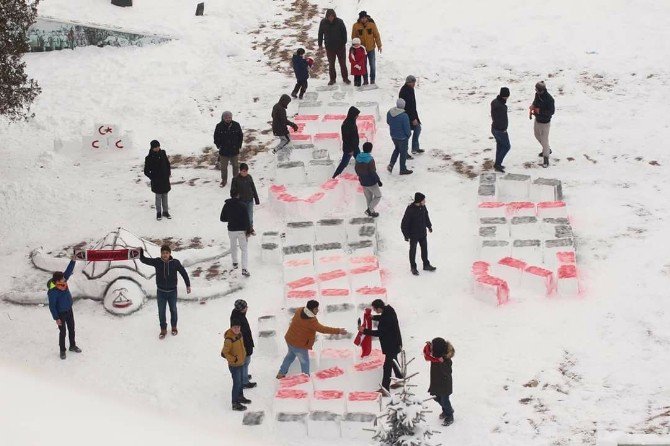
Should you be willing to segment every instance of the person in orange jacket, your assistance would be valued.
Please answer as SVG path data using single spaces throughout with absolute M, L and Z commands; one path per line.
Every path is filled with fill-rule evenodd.
M 224 339 L 224 344 L 220 355 L 227 360 L 233 382 L 232 389 L 232 409 L 235 411 L 244 411 L 247 407 L 242 404 L 250 404 L 252 402 L 243 396 L 243 373 L 246 356 L 246 351 L 243 336 L 241 332 L 241 328 L 242 322 L 237 319 L 232 319 L 229 329 L 225 332 Z

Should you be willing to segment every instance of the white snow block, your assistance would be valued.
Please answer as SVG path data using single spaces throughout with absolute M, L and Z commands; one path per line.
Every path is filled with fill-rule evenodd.
M 312 290 L 316 290 L 316 284 L 317 282 L 315 277 L 311 276 L 306 276 L 297 279 L 291 282 L 286 282 L 286 289 L 291 290 L 304 290 L 308 289 Z
M 537 208 L 539 218 L 567 218 L 567 208 L 565 202 L 559 201 L 554 201 L 552 202 L 542 202 L 538 203 Z
M 562 186 L 561 181 L 556 179 L 550 179 L 538 178 L 532 182 L 531 189 L 531 200 L 535 202 L 556 201 L 563 201 Z
M 275 413 L 305 413 L 309 412 L 309 392 L 303 389 L 291 388 L 284 388 L 276 391 L 273 403 L 273 409 Z
M 308 436 L 311 438 L 315 438 L 331 440 L 335 440 L 341 437 L 340 423 L 341 423 L 342 416 L 335 413 L 319 411 L 315 411 L 310 413 L 307 420 L 308 430 Z
M 560 239 L 550 239 L 544 241 L 543 252 L 543 258 L 547 260 L 547 265 L 551 266 L 553 260 L 555 259 L 558 252 L 574 251 L 574 242 L 573 238 L 564 238 Z
M 522 239 L 520 240 L 514 240 L 512 244 L 512 253 L 511 257 L 522 260 L 531 265 L 539 265 L 543 263 L 543 251 L 541 245 L 540 240 L 536 239 Z
M 99 151 L 108 151 L 109 147 L 109 139 L 103 136 L 89 135 L 83 135 L 82 138 L 82 150 Z
M 506 203 L 502 202 L 481 202 L 478 206 L 478 218 L 501 218 L 506 217 Z
M 309 414 L 307 413 L 279 412 L 275 411 L 277 414 L 275 420 L 275 426 L 278 434 L 285 438 L 299 439 L 307 437 L 308 433 L 307 420 Z
M 525 269 L 525 273 L 523 277 L 523 288 L 532 292 L 533 294 L 541 296 L 550 296 L 554 291 L 556 285 L 555 282 L 555 278 L 553 272 L 547 269 L 536 266 L 529 266 Z
M 511 287 L 521 284 L 523 274 L 527 266 L 527 263 L 519 259 L 511 257 L 506 257 L 491 266 L 491 274 L 506 281 Z
M 345 371 L 339 367 L 336 366 L 325 369 L 318 370 L 313 377 L 313 385 L 315 390 L 341 390 L 347 388 L 347 377 Z M 340 402 L 344 407 L 344 398 Z M 312 410 L 318 410 L 317 408 Z M 343 406 L 342 410 L 344 410 Z
M 314 390 L 310 376 L 306 374 L 298 373 L 296 374 L 289 374 L 283 378 L 277 380 L 278 390 L 297 390 L 303 392 L 311 392 Z M 282 395 L 289 399 L 302 395 L 302 394 L 298 392 L 297 394 L 287 393 Z M 299 363 L 297 357 L 293 363 Z
M 317 272 L 322 273 L 329 271 L 340 269 L 345 269 L 347 266 L 347 257 L 341 249 L 334 250 L 320 251 L 315 252 L 315 261 Z M 338 243 L 338 245 L 342 246 Z
M 323 159 L 319 160 L 310 160 L 307 165 L 306 177 L 308 184 L 321 184 L 331 178 L 335 168 L 334 160 L 329 159 Z
M 313 140 L 316 147 L 320 149 L 324 149 L 331 153 L 336 154 L 341 151 L 341 143 L 342 145 L 341 137 L 339 132 L 324 132 L 322 133 L 318 133 L 313 136 Z
M 493 202 L 497 201 L 498 197 L 497 189 L 495 184 L 480 184 L 478 188 L 478 200 L 480 203 L 489 202 Z
M 310 102 L 316 101 L 318 99 L 319 93 L 317 92 L 306 92 L 304 95 L 304 100 Z
M 120 139 L 123 135 L 121 126 L 114 124 L 98 122 L 94 126 L 92 134 L 99 138 L 103 138 Z
M 297 185 L 306 183 L 305 168 L 305 164 L 301 161 L 292 161 L 290 162 L 284 162 L 277 165 L 275 177 L 275 183 L 287 185 Z
M 505 201 L 527 201 L 529 198 L 531 181 L 531 177 L 528 175 L 514 174 L 506 174 L 498 178 L 499 197 Z
M 325 348 L 321 350 L 320 357 L 320 365 L 322 369 L 340 368 L 346 370 L 354 365 L 354 351 L 350 348 L 341 348 L 337 349 L 331 348 Z M 336 389 L 341 387 L 329 387 L 332 389 Z
M 320 290 L 327 289 L 350 289 L 349 281 L 346 271 L 342 269 L 338 269 L 325 272 L 318 275 L 319 285 Z
M 299 144 L 294 144 L 288 156 L 288 161 L 295 162 L 302 162 L 307 166 L 307 163 L 313 159 L 313 153 L 315 149 L 314 144 L 310 143 L 297 143 Z M 292 135 L 292 138 L 294 139 L 299 135 Z
M 275 315 L 265 315 L 258 317 L 257 327 L 259 331 L 270 330 L 277 330 L 277 323 Z
M 484 239 L 481 243 L 480 253 L 479 258 L 488 263 L 492 264 L 496 263 L 502 258 L 511 256 L 511 243 L 506 240 L 488 240 Z
M 488 275 L 475 276 L 475 281 L 474 294 L 477 299 L 483 302 L 494 305 L 503 305 L 509 301 L 509 287 L 506 281 L 500 278 Z
M 542 233 L 548 238 L 562 238 L 560 237 L 555 237 L 556 231 L 556 226 L 570 226 L 570 221 L 566 218 L 543 218 L 541 225 L 542 229 Z
M 321 349 L 331 348 L 338 349 L 351 348 L 353 344 L 354 340 L 354 336 L 353 329 L 346 334 L 342 335 L 338 334 L 328 334 L 319 337 Z M 325 324 L 325 319 L 321 322 Z M 351 326 L 351 321 L 349 323 Z
M 317 221 L 316 230 L 316 243 L 320 244 L 323 243 L 337 243 L 344 244 L 346 241 L 346 233 L 343 219 L 333 218 L 335 219 L 322 219 Z
M 374 358 L 368 361 L 356 364 L 351 370 L 350 377 L 350 389 L 353 391 L 368 391 L 378 389 L 381 385 L 383 370 L 384 357 L 379 358 Z
M 283 279 L 286 284 L 303 277 L 314 276 L 316 273 L 312 259 L 308 258 L 288 258 L 283 263 Z
M 356 290 L 367 286 L 370 287 L 381 287 L 382 285 L 380 271 L 378 265 L 372 264 L 357 267 L 349 270 L 350 283 L 352 288 Z
M 264 263 L 269 263 L 276 264 L 280 263 L 282 258 L 281 246 L 281 242 L 278 231 L 269 231 L 262 234 L 261 243 L 261 258 Z
M 510 235 L 512 239 L 524 239 L 539 238 L 542 232 L 536 216 L 517 216 L 512 218 L 510 224 Z
M 558 271 L 557 290 L 561 296 L 577 296 L 580 291 L 580 287 L 576 265 L 567 264 L 559 266 Z
M 353 440 L 367 441 L 371 441 L 374 434 L 376 415 L 372 413 L 359 413 L 349 412 L 343 417 L 341 424 L 341 432 L 342 438 Z
M 369 306 L 372 301 L 376 299 L 381 299 L 385 302 L 389 301 L 388 300 L 387 295 L 387 289 L 384 287 L 371 287 L 365 286 L 361 288 L 355 289 L 354 298 L 354 302 L 357 309 L 361 309 Z
M 325 114 L 322 120 L 322 132 L 338 132 L 341 128 L 342 122 L 346 119 L 346 115 L 342 114 Z
M 520 217 L 529 216 L 533 216 L 533 217 L 537 215 L 537 211 L 535 203 L 528 201 L 515 201 L 507 203 L 507 216 L 510 218 L 517 216 Z
M 348 243 L 348 249 L 351 255 L 358 256 L 367 256 L 376 255 L 377 251 L 377 245 L 371 240 L 362 240 L 360 241 Z
M 347 412 L 362 413 L 371 413 L 376 414 L 381 412 L 381 393 L 374 391 L 359 391 L 357 392 L 349 392 L 347 396 L 346 409 Z
M 379 266 L 379 262 L 378 257 L 373 255 L 374 256 L 353 256 L 349 257 L 349 265 L 351 269 L 359 267 L 368 265 L 372 265 Z
M 509 239 L 510 234 L 509 229 L 508 220 L 504 217 L 483 217 L 479 219 L 480 226 L 479 229 L 479 236 L 481 237 L 505 240 Z
M 349 287 L 327 288 L 321 285 L 319 291 L 319 298 L 324 307 L 329 314 L 341 311 L 346 311 L 353 310 L 353 298 Z M 330 322 L 331 317 L 327 318 Z
M 279 353 L 279 344 L 277 338 L 277 334 L 276 329 L 262 329 L 264 330 L 259 330 L 255 342 L 255 352 L 262 356 L 276 357 Z
M 345 393 L 341 390 L 315 390 L 311 400 L 311 411 L 314 412 L 318 411 L 329 412 L 341 415 L 345 414 L 346 406 Z
M 301 101 L 298 106 L 299 114 L 302 115 L 312 115 L 319 114 L 320 110 L 323 106 L 323 103 L 320 101 Z
M 378 102 L 364 101 L 356 102 L 355 106 L 361 111 L 360 115 L 371 115 L 375 116 L 378 121 L 381 116 L 379 110 L 379 106 Z
M 303 245 L 301 244 L 313 245 L 315 241 L 315 235 L 314 222 L 310 221 L 293 221 L 286 224 L 285 245 L 289 246 L 294 245 Z
M 495 173 L 491 172 L 485 172 L 480 174 L 479 179 L 479 184 L 493 184 L 495 185 L 497 180 L 497 176 Z
M 346 226 L 347 240 L 349 243 L 372 238 L 376 232 L 376 223 L 373 217 L 357 217 L 349 220 L 348 224 Z M 370 227 L 375 228 L 374 232 Z

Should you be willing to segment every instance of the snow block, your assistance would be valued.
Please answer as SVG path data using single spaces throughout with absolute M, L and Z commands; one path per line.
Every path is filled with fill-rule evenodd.
M 313 158 L 313 153 L 315 149 L 314 144 L 308 143 L 310 144 L 294 144 L 288 155 L 288 161 L 293 162 L 301 162 L 306 166 Z M 293 135 L 293 140 L 296 141 L 295 137 L 299 135 Z
M 380 119 L 379 106 L 378 102 L 363 101 L 359 101 L 361 102 L 356 102 L 355 106 L 361 111 L 361 115 L 371 115 L 375 116 L 378 121 Z
M 381 299 L 385 302 L 387 302 L 387 289 L 384 287 L 373 287 L 366 286 L 356 289 L 354 297 L 355 304 L 357 309 L 365 308 L 365 307 L 369 306 L 372 301 L 376 299 Z
M 277 380 L 278 390 L 294 390 L 298 392 L 294 395 L 297 395 L 301 397 L 302 393 L 313 392 L 313 387 L 310 375 L 299 373 L 297 374 L 290 374 L 281 379 Z M 294 398 L 293 393 L 288 392 L 284 394 L 286 398 Z M 295 363 L 299 362 L 296 357 Z
M 264 419 L 265 413 L 264 411 L 252 411 L 248 412 L 245 412 L 243 419 L 243 425 L 247 425 L 254 426 L 261 425 Z
M 366 286 L 373 287 L 381 287 L 382 285 L 380 271 L 378 265 L 370 264 L 354 268 L 349 270 L 351 286 L 354 289 L 358 289 Z
M 303 97 L 305 101 L 309 101 L 310 102 L 315 101 L 318 99 L 318 95 L 320 95 L 316 92 L 306 92 Z M 319 91 L 318 88 L 317 86 L 317 91 Z
M 543 250 L 543 258 L 546 259 L 547 266 L 553 266 L 552 263 L 555 258 L 556 260 L 556 254 L 559 252 L 574 251 L 574 242 L 573 238 L 566 238 L 562 239 L 553 239 L 545 240 Z
M 348 286 L 347 287 L 331 288 L 321 287 L 319 291 L 319 297 L 322 304 L 325 304 L 326 311 L 332 312 L 341 311 L 340 307 L 343 305 L 348 305 L 353 309 L 351 292 Z M 346 309 L 348 312 L 348 307 Z
M 509 201 L 527 201 L 529 198 L 531 181 L 531 177 L 528 175 L 514 174 L 506 174 L 498 179 L 498 193 L 502 200 Z
M 505 217 L 483 217 L 479 219 L 480 223 L 480 228 L 485 228 L 495 226 L 495 231 L 493 231 L 499 239 L 508 239 L 510 234 L 509 231 L 508 222 Z M 482 236 L 482 232 L 487 233 L 492 230 L 486 230 L 482 231 L 480 230 L 480 236 Z
M 312 412 L 318 412 L 318 411 L 334 413 L 340 415 L 344 415 L 346 407 L 345 393 L 341 390 L 315 390 L 311 400 L 311 408 Z
M 261 258 L 264 263 L 280 263 L 282 258 L 281 245 L 281 240 L 278 232 L 274 231 L 263 232 L 261 239 Z
M 305 413 L 309 412 L 309 396 L 308 391 L 300 389 L 290 388 L 281 388 L 275 393 L 273 405 L 273 409 L 275 413 Z
M 315 253 L 316 261 L 316 268 L 318 273 L 322 273 L 338 269 L 345 269 L 347 266 L 347 261 L 346 257 L 341 249 L 334 251 L 318 251 Z M 335 246 L 341 246 L 339 243 Z
M 275 315 L 265 315 L 258 318 L 257 326 L 259 331 L 273 330 L 277 330 L 277 323 Z
M 572 227 L 569 225 L 558 225 L 554 227 L 554 234 L 555 238 L 559 239 L 566 238 L 573 238 L 574 236 L 572 231 Z
M 344 335 L 338 334 L 330 334 L 322 336 L 322 342 L 321 344 L 323 348 L 350 348 L 353 344 L 354 334 L 350 332 Z
M 489 238 L 493 239 L 497 238 L 496 232 L 497 228 L 496 226 L 480 226 L 479 229 L 479 236 L 485 238 Z
M 310 286 L 316 284 L 316 279 L 311 276 L 306 276 L 290 282 L 287 282 L 286 285 L 289 289 L 302 289 Z
M 525 269 L 525 273 L 523 277 L 523 287 L 538 295 L 550 296 L 554 292 L 555 286 L 555 280 L 553 272 L 549 270 L 536 266 L 529 266 Z
M 481 202 L 478 206 L 478 217 L 483 218 L 497 218 L 506 217 L 506 203 L 502 202 Z
M 543 218 L 567 218 L 567 208 L 565 202 L 559 201 L 554 201 L 552 202 L 541 202 L 537 204 L 538 217 Z
M 313 385 L 316 390 L 336 390 L 345 389 L 347 385 L 347 381 L 344 369 L 338 366 L 334 366 L 326 369 L 321 369 L 314 373 L 313 380 Z M 342 412 L 344 409 L 344 400 L 342 396 L 340 403 L 342 406 Z M 325 409 L 313 409 L 314 410 L 327 410 Z M 353 363 L 353 358 L 351 362 Z
M 350 389 L 353 391 L 369 391 L 372 389 L 377 389 L 381 386 L 381 382 L 383 374 L 383 369 L 384 357 L 378 357 L 365 362 L 359 363 L 353 366 L 350 376 Z
M 540 236 L 541 232 L 540 226 L 536 217 L 532 216 L 515 216 L 517 217 L 512 217 L 510 227 L 510 236 L 514 239 L 526 239 Z
M 285 303 L 286 307 L 290 310 L 294 310 L 301 307 L 305 306 L 309 300 L 317 299 L 318 292 L 315 285 L 311 286 L 308 286 L 304 288 L 294 289 L 289 289 L 285 290 Z
M 522 277 L 527 265 L 527 263 L 519 259 L 511 257 L 505 257 L 497 262 L 491 270 L 493 275 L 506 281 L 511 286 L 515 286 L 521 283 Z
M 576 264 L 576 259 L 575 252 L 573 251 L 566 251 L 562 252 L 557 252 L 556 254 L 557 262 L 562 265 L 565 264 Z
M 323 243 L 338 243 L 342 244 L 346 242 L 346 234 L 344 220 L 335 218 L 336 219 L 322 219 L 317 221 L 316 230 L 316 243 L 320 244 Z
M 531 200 L 535 202 L 554 201 L 563 201 L 562 186 L 561 181 L 556 179 L 550 179 L 538 178 L 531 184 Z
M 496 184 L 496 181 L 497 177 L 495 173 L 481 173 L 479 179 L 479 184 Z
M 580 290 L 576 265 L 567 264 L 559 266 L 558 271 L 558 275 L 557 288 L 560 295 L 565 296 L 575 296 L 579 294 Z
M 497 197 L 495 184 L 480 184 L 478 188 L 478 198 L 479 202 L 489 202 L 496 201 Z
M 308 115 L 319 114 L 319 112 L 322 107 L 322 102 L 320 101 L 306 102 L 308 101 L 301 101 L 298 106 L 299 114 L 302 115 Z
M 291 162 L 284 162 L 277 165 L 275 177 L 275 182 L 279 184 L 293 185 L 305 183 L 306 179 L 305 174 L 305 166 L 303 161 L 293 161 Z
M 531 202 L 525 201 L 518 201 L 514 202 L 508 202 L 506 211 L 508 217 L 520 216 L 518 217 L 527 216 L 536 216 L 537 212 L 535 204 Z
M 320 411 L 310 412 L 307 420 L 308 432 L 308 436 L 311 438 L 316 438 L 333 440 L 338 439 L 341 437 L 340 425 L 342 417 L 341 415 L 329 412 Z
M 313 245 L 315 241 L 315 235 L 314 222 L 310 221 L 301 221 L 297 222 L 288 222 L 286 225 L 285 241 L 286 245 L 303 245 L 301 244 Z
M 505 240 L 489 240 L 483 239 L 480 250 L 480 258 L 486 262 L 493 264 L 498 262 L 502 258 L 511 256 L 511 245 L 509 241 Z
M 314 135 L 313 139 L 314 143 L 317 147 L 321 149 L 325 149 L 332 153 L 336 153 L 341 151 L 341 145 L 342 143 L 340 133 L 334 132 L 328 132 L 326 133 L 318 133 Z
M 487 262 L 480 261 L 477 261 L 473 262 L 471 270 L 472 274 L 476 277 L 489 274 L 490 266 L 491 265 Z
M 279 350 L 279 345 L 277 339 L 277 332 L 273 329 L 262 329 L 264 330 L 259 330 L 258 335 L 255 341 L 255 351 L 259 354 L 263 356 L 269 356 L 273 357 L 278 356 Z
M 376 244 L 371 240 L 363 240 L 355 242 L 348 244 L 348 248 L 351 254 L 357 256 L 372 255 L 376 255 Z
M 490 304 L 499 305 L 503 305 L 509 301 L 509 287 L 506 281 L 502 279 L 488 275 L 482 275 L 475 278 L 475 292 L 474 294 L 477 299 Z
M 323 369 L 339 368 L 346 370 L 354 365 L 354 356 L 352 348 L 341 348 L 337 349 L 333 348 L 323 348 L 320 354 L 320 367 Z M 336 389 L 341 387 L 329 387 L 332 389 Z
M 555 234 L 555 226 L 570 226 L 570 222 L 569 222 L 568 218 L 543 218 L 541 225 L 543 234 L 549 237 L 553 237 Z
M 337 86 L 339 85 L 319 85 L 321 86 L 316 86 L 315 89 L 317 92 L 324 91 L 337 91 L 339 87 Z
M 312 153 L 312 159 L 315 160 L 327 160 L 331 159 L 328 151 L 324 149 L 314 149 Z
M 381 393 L 374 391 L 361 391 L 357 392 L 352 392 L 348 393 L 346 405 L 346 412 L 363 413 L 373 413 L 375 414 L 381 412 Z
M 375 430 L 376 415 L 372 413 L 346 413 L 341 423 L 341 433 L 343 438 L 354 440 L 370 441 L 375 432 L 365 429 Z
M 540 240 L 536 239 L 522 239 L 520 240 L 514 240 L 512 246 L 512 257 L 523 260 L 532 265 L 543 264 L 543 252 Z
M 311 184 L 320 184 L 330 179 L 335 169 L 334 161 L 330 159 L 323 159 L 321 160 L 310 160 L 307 165 L 306 178 L 307 182 Z
M 297 438 L 306 437 L 308 433 L 307 422 L 308 414 L 306 410 L 305 413 L 280 412 L 274 411 L 277 413 L 275 421 L 275 426 L 277 430 L 278 434 L 286 438 Z

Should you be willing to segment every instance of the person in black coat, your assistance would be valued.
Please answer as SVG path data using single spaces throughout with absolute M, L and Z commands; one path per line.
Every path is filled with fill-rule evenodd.
M 442 338 L 434 338 L 430 344 L 430 350 L 427 355 L 424 348 L 424 356 L 431 362 L 430 373 L 430 383 L 428 391 L 441 406 L 442 410 L 440 418 L 444 420 L 443 425 L 448 426 L 452 424 L 454 420 L 453 415 L 454 411 L 450 401 L 450 396 L 453 390 L 452 373 L 452 359 L 455 353 L 455 350 L 452 344 Z
M 309 70 L 309 66 L 308 62 L 305 58 L 305 51 L 303 48 L 299 48 L 293 56 L 292 59 L 292 65 L 296 79 L 296 84 L 291 94 L 291 97 L 302 99 L 308 87 Z
M 240 124 L 232 120 L 232 113 L 229 111 L 224 111 L 220 122 L 216 126 L 214 133 L 214 143 L 218 149 L 219 153 L 219 161 L 221 173 L 221 188 L 227 184 L 228 163 L 232 164 L 232 170 L 233 176 L 238 175 L 239 171 L 238 157 L 243 141 L 243 133 Z
M 423 264 L 423 270 L 428 271 L 435 271 L 436 267 L 432 266 L 428 260 L 427 237 L 427 230 L 432 233 L 432 224 L 430 220 L 428 211 L 425 205 L 425 195 L 419 192 L 415 192 L 414 202 L 407 207 L 401 223 L 401 228 L 405 241 L 409 241 L 410 245 L 409 257 L 410 261 L 411 271 L 413 275 L 419 275 L 415 260 L 417 243 L 421 249 L 421 256 Z
M 289 95 L 283 94 L 277 103 L 273 106 L 272 113 L 272 130 L 274 135 L 279 137 L 279 143 L 272 151 L 275 153 L 283 148 L 290 143 L 289 131 L 288 131 L 287 126 L 292 127 L 296 131 L 298 130 L 298 126 L 287 118 L 287 108 L 291 101 L 291 97 Z
M 533 102 L 529 108 L 529 119 L 535 117 L 534 128 L 534 135 L 542 147 L 542 152 L 537 155 L 543 158 L 542 168 L 549 167 L 549 155 L 552 153 L 549 142 L 549 136 L 550 124 L 552 117 L 555 112 L 555 103 L 553 97 L 548 93 L 545 82 L 541 81 L 536 84 L 535 89 L 536 93 Z
M 352 157 L 354 157 L 360 153 L 359 144 L 359 134 L 356 121 L 361 111 L 355 107 L 351 106 L 348 111 L 347 116 L 341 125 L 342 145 L 342 149 L 343 153 L 341 161 L 333 175 L 332 178 L 335 178 L 342 173 L 349 163 Z
M 171 219 L 168 208 L 168 193 L 171 189 L 170 181 L 171 169 L 169 160 L 165 151 L 161 149 L 159 141 L 153 139 L 150 144 L 150 149 L 149 154 L 145 157 L 144 174 L 150 179 L 152 192 L 155 193 L 155 200 L 156 216 L 157 220 L 161 220 L 162 216 Z
M 410 121 L 410 125 L 412 132 L 412 139 L 411 150 L 412 154 L 424 153 L 424 150 L 420 149 L 419 137 L 422 129 L 420 120 L 418 115 L 415 95 L 416 77 L 412 75 L 407 76 L 405 84 L 401 88 L 399 92 L 399 98 L 402 98 L 405 102 L 405 110 L 409 117 Z
M 248 257 L 248 247 L 247 240 L 252 230 L 246 205 L 239 198 L 240 190 L 231 190 L 231 198 L 226 200 L 221 212 L 220 221 L 227 222 L 227 226 L 229 238 L 233 269 L 238 269 L 238 255 L 237 246 L 239 246 L 241 252 L 242 270 L 242 275 L 247 277 L 251 276 L 247 269 Z
M 380 342 L 382 351 L 385 356 L 385 361 L 383 367 L 383 372 L 382 387 L 387 390 L 398 386 L 390 386 L 391 374 L 392 369 L 397 378 L 405 378 L 396 364 L 397 356 L 402 349 L 402 338 L 396 313 L 393 307 L 386 305 L 381 299 L 377 299 L 372 302 L 371 306 L 377 315 L 371 316 L 373 320 L 378 321 L 378 325 L 376 330 L 368 329 L 359 326 L 359 331 L 365 335 L 378 337 Z
M 248 172 L 250 167 L 245 163 L 240 163 L 240 173 L 233 178 L 231 185 L 231 195 L 234 196 L 239 195 L 240 200 L 243 202 L 247 209 L 249 217 L 249 223 L 251 227 L 250 234 L 255 236 L 255 232 L 253 228 L 253 211 L 254 203 L 259 206 L 260 202 L 252 176 Z
M 506 102 L 510 95 L 510 90 L 506 87 L 502 87 L 499 94 L 491 103 L 491 113 L 492 123 L 491 130 L 496 142 L 496 154 L 494 166 L 494 171 L 505 173 L 504 167 L 502 163 L 506 155 L 509 151 L 511 147 L 508 133 L 507 132 L 508 124 L 507 107 Z
M 239 299 L 234 302 L 234 307 L 230 316 L 231 326 L 234 321 L 239 321 L 241 329 L 241 333 L 243 337 L 243 341 L 246 353 L 246 358 L 243 366 L 242 375 L 243 388 L 247 389 L 256 387 L 257 383 L 250 381 L 250 377 L 248 370 L 251 358 L 255 344 L 254 343 L 252 333 L 246 316 L 248 308 L 247 302 L 243 299 Z
M 348 77 L 346 46 L 348 39 L 346 30 L 346 26 L 342 20 L 337 17 L 334 9 L 327 9 L 325 18 L 321 20 L 318 32 L 318 43 L 319 49 L 323 49 L 324 39 L 329 68 L 329 85 L 335 84 L 336 80 L 335 60 L 337 57 L 340 67 L 341 75 L 344 83 L 349 84 L 351 83 Z

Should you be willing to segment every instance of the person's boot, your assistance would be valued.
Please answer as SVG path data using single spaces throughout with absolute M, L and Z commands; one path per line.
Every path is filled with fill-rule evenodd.
M 426 151 L 419 148 L 416 149 L 412 149 L 412 151 L 410 151 L 414 154 L 418 154 L 423 153 Z
M 239 404 L 240 403 L 245 404 L 251 404 L 252 401 L 243 396 L 238 399 Z
M 62 351 L 60 351 L 60 358 L 61 360 L 65 360 L 66 358 L 66 351 L 64 350 Z
M 545 168 L 549 167 L 549 157 L 543 157 L 543 163 L 540 165 L 544 168 Z
M 167 219 L 171 219 L 171 214 L 170 216 L 169 212 L 165 211 L 164 213 L 163 211 L 163 216 L 167 218 Z
M 278 373 L 276 376 L 276 379 L 283 379 L 286 375 L 282 373 Z
M 233 269 L 238 269 L 238 263 L 233 263 Z
M 453 415 L 448 415 L 450 416 L 445 416 L 444 420 L 442 424 L 444 426 L 449 426 L 454 423 L 454 419 Z
M 76 346 L 71 346 L 69 347 L 69 351 L 77 353 L 81 353 L 82 351 L 79 347 L 75 345 Z
M 333 85 L 337 82 L 335 80 L 330 80 L 327 85 Z
M 226 186 L 227 182 L 223 181 L 220 182 L 220 187 L 222 187 L 222 188 Z
M 292 92 L 291 95 L 292 98 L 297 98 L 297 94 L 294 92 Z
M 256 384 L 258 383 L 252 382 L 251 381 L 243 385 L 244 390 L 245 389 L 249 389 L 254 388 L 258 385 Z
M 162 215 L 159 211 L 156 215 L 156 219 L 159 221 L 162 220 Z
M 504 167 L 501 165 L 494 165 L 494 171 L 502 173 L 505 173 Z
M 427 264 L 423 266 L 423 270 L 426 271 L 435 271 L 436 269 L 436 267 L 435 267 L 430 264 Z
M 247 269 L 243 269 L 242 268 L 241 273 L 244 277 L 250 277 L 250 274 L 248 270 Z
M 233 403 L 232 404 L 232 410 L 235 411 L 246 411 L 247 409 L 247 407 L 243 405 L 239 402 L 235 402 Z
M 167 333 L 167 330 L 164 328 L 162 328 L 159 334 L 159 339 L 164 339 Z
M 391 172 L 392 174 L 393 166 L 389 164 L 388 166 L 387 164 L 387 170 L 390 174 Z
M 344 78 L 346 79 L 343 79 L 343 82 L 348 85 L 352 84 L 351 83 L 351 82 L 348 78 Z
M 539 152 L 541 153 L 538 153 L 538 157 L 543 157 L 543 152 Z M 552 150 L 550 148 L 550 153 L 548 154 L 552 154 Z
M 177 327 L 172 327 L 171 332 L 172 335 L 175 336 L 178 334 L 178 330 Z
M 412 267 L 411 269 L 411 273 L 416 276 L 420 275 L 419 274 L 419 272 L 416 267 Z
M 407 154 L 406 159 L 408 160 L 412 160 L 415 158 L 413 157 L 409 154 Z
M 406 170 L 400 171 L 400 175 L 408 175 L 413 173 L 413 171 L 408 169 L 404 169 Z

